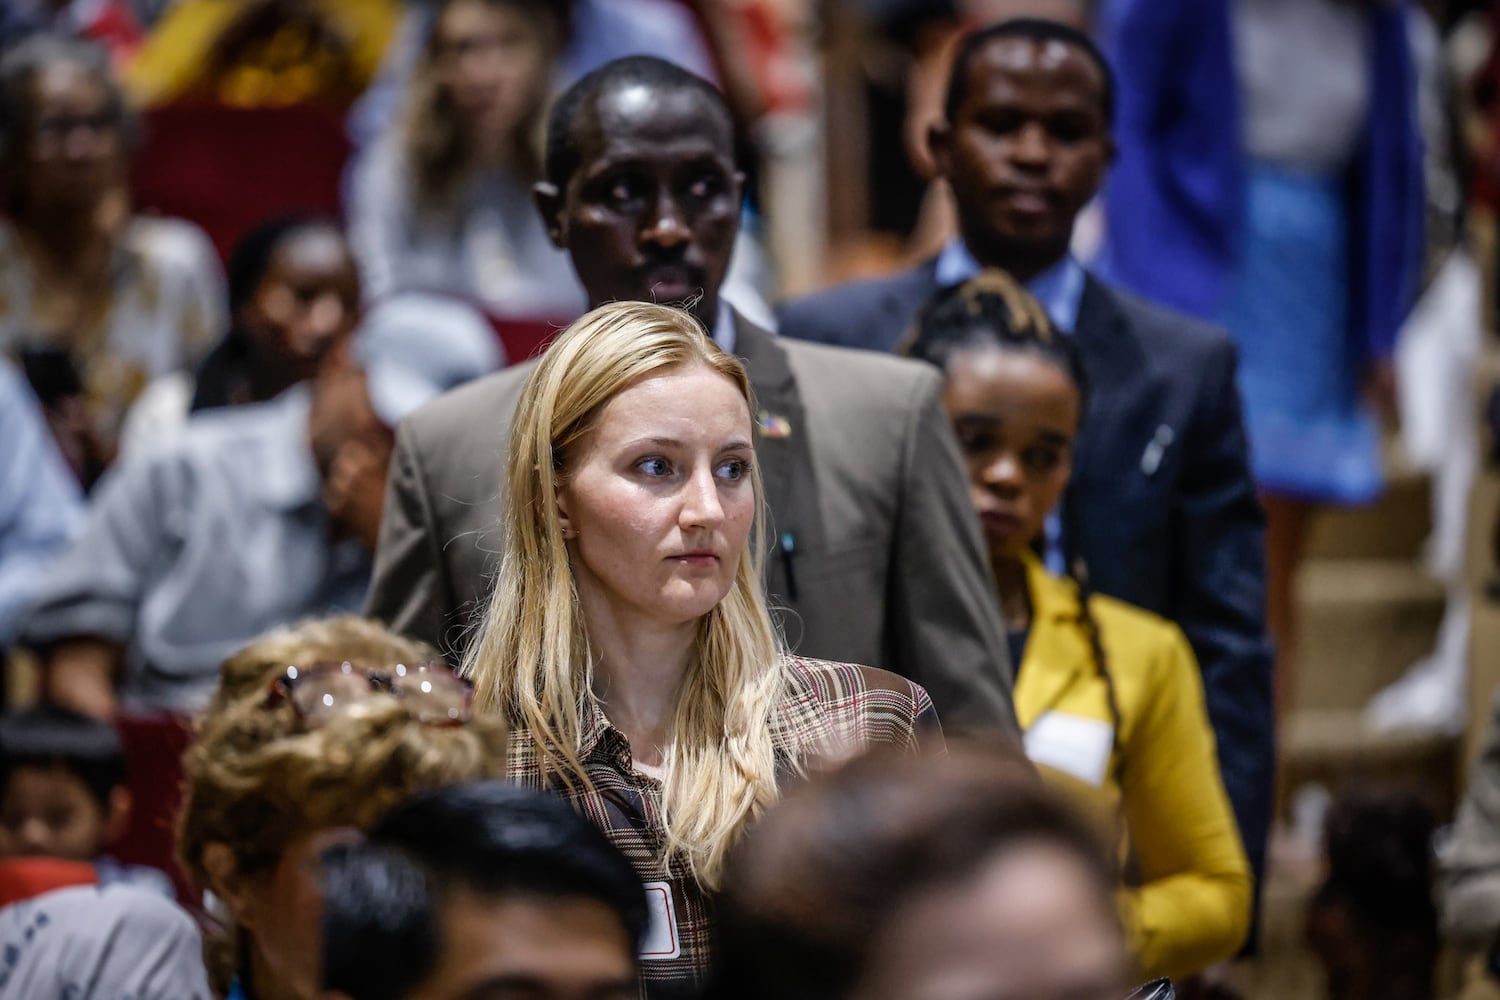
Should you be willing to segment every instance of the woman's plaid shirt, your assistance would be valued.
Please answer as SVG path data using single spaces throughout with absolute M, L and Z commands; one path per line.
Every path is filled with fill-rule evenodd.
M 594 790 L 570 789 L 555 775 L 547 783 L 606 833 L 632 863 L 645 883 L 666 883 L 675 917 L 673 957 L 642 957 L 643 991 L 653 1000 L 695 996 L 707 968 L 712 935 L 712 898 L 695 880 L 681 856 L 666 856 L 660 782 L 634 770 L 629 743 L 592 700 L 586 707 L 580 738 L 579 756 Z M 893 745 L 915 751 L 920 744 L 942 743 L 941 731 L 930 699 L 923 688 L 890 672 L 847 664 L 797 658 L 791 659 L 789 693 L 775 709 L 772 721 L 774 742 L 783 777 L 795 772 L 795 765 L 880 745 Z M 533 787 L 543 787 L 538 752 L 527 734 L 518 732 L 511 735 L 508 771 L 512 780 Z

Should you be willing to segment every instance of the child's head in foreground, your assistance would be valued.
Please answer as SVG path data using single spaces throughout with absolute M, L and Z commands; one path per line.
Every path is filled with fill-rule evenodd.
M 125 829 L 131 800 L 125 786 L 125 756 L 118 734 L 108 723 L 58 707 L 46 706 L 0 715 L 0 857 L 43 856 L 90 862 Z

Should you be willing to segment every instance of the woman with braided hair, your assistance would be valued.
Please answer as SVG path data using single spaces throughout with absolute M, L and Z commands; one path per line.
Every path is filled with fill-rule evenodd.
M 939 291 L 918 315 L 905 352 L 944 370 L 946 404 L 970 470 L 972 498 L 982 523 L 1016 668 L 1015 705 L 1029 755 L 1048 779 L 1068 789 L 1109 825 L 1118 843 L 1127 884 L 1119 902 L 1142 978 L 1186 976 L 1235 954 L 1250 928 L 1252 878 L 1220 775 L 1198 667 L 1179 628 L 1145 611 L 1090 592 L 1087 568 L 1070 546 L 1079 536 L 1066 503 L 1073 448 L 1086 408 L 1086 377 L 1080 354 L 1071 338 L 1058 333 L 1039 304 L 1006 273 L 989 270 L 960 285 Z M 1047 561 L 1061 562 L 1062 575 L 1048 571 Z M 1060 506 L 1062 524 L 1048 520 Z

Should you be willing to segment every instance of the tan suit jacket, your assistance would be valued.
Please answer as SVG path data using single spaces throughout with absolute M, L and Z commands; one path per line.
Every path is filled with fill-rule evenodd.
M 946 725 L 1017 729 L 1011 701 L 1012 672 L 979 529 L 968 495 L 965 469 L 940 399 L 941 378 L 934 368 L 880 354 L 781 340 L 736 316 L 736 349 L 746 365 L 764 420 L 755 442 L 772 521 L 768 539 L 792 535 L 794 554 L 773 550 L 766 560 L 767 588 L 790 648 L 803 656 L 847 661 L 894 670 L 926 687 Z M 433 643 L 450 655 L 462 650 L 483 614 L 499 559 L 499 494 L 511 418 L 532 364 L 522 364 L 459 388 L 407 418 L 398 428 L 368 610 L 401 631 Z

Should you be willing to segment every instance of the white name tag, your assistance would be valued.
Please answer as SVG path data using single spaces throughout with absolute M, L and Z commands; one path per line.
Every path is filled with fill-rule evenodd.
M 640 958 L 644 960 L 656 960 L 675 959 L 681 955 L 681 947 L 670 883 L 663 881 L 645 882 L 649 919 L 647 932 L 640 953 Z
M 1048 712 L 1037 719 L 1024 735 L 1024 745 L 1028 757 L 1036 763 L 1054 768 L 1095 786 L 1101 785 L 1107 772 L 1113 741 L 1114 730 L 1111 725 L 1100 720 L 1057 712 Z

